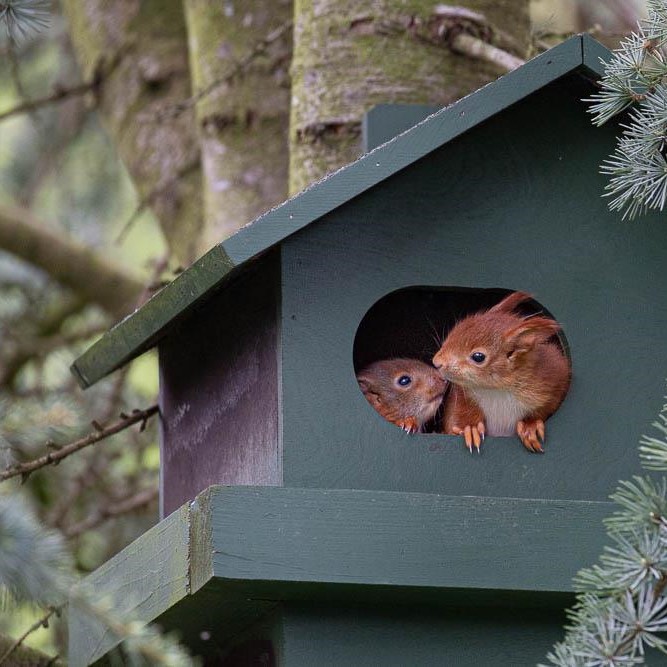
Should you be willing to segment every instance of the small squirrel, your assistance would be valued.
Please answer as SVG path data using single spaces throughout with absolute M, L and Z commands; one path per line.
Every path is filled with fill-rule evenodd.
M 434 368 L 419 360 L 403 358 L 381 360 L 370 364 L 357 374 L 357 380 L 364 395 L 368 401 L 380 415 L 409 433 L 415 433 L 421 431 L 426 423 L 433 419 L 442 402 L 448 384 Z
M 550 340 L 561 328 L 554 319 L 538 315 L 521 316 L 513 311 L 532 297 L 524 292 L 514 292 L 487 311 L 466 317 L 452 328 L 432 362 L 442 376 L 453 384 L 447 403 L 443 424 L 443 432 L 463 436 L 471 453 L 473 444 L 478 450 L 485 435 L 508 436 L 516 432 L 524 446 L 531 452 L 542 452 L 545 435 L 544 421 L 557 410 L 567 393 L 571 375 L 569 362 L 558 345 Z

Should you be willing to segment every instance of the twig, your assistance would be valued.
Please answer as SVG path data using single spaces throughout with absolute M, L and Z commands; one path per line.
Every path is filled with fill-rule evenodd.
M 75 537 L 86 531 L 96 528 L 107 520 L 132 512 L 148 505 L 158 497 L 158 488 L 144 490 L 99 510 L 93 513 L 81 521 L 65 528 L 63 532 L 66 537 L 70 538 Z
M 0 482 L 20 475 L 24 482 L 32 472 L 48 465 L 57 465 L 61 460 L 82 449 L 118 433 L 137 423 L 142 423 L 141 430 L 145 428 L 147 420 L 158 412 L 158 406 L 154 405 L 144 410 L 133 410 L 130 415 L 121 413 L 120 420 L 73 442 L 56 448 L 45 455 L 33 460 L 8 466 L 0 474 Z
M 100 61 L 93 74 L 91 79 L 70 87 L 54 86 L 54 90 L 51 94 L 38 98 L 30 99 L 26 99 L 14 107 L 10 109 L 0 113 L 0 122 L 10 117 L 24 113 L 34 111 L 40 108 L 61 102 L 69 98 L 85 94 L 90 91 L 97 92 L 104 79 L 110 75 L 120 62 L 121 58 L 120 54 L 116 54 L 108 63 L 104 61 Z
M 99 84 L 95 81 L 89 81 L 67 88 L 56 86 L 53 93 L 40 98 L 27 99 L 12 108 L 0 113 L 0 122 L 13 116 L 34 111 L 42 107 L 60 102 L 72 97 L 84 94 L 91 90 Z
M 412 16 L 377 17 L 370 14 L 355 17 L 350 24 L 350 29 L 366 34 L 373 32 L 384 35 L 395 35 L 404 33 L 418 40 L 440 47 L 447 47 L 455 53 L 490 63 L 506 71 L 511 71 L 526 62 L 508 51 L 521 52 L 520 45 L 509 35 L 498 29 L 489 22 L 484 15 L 459 7 L 436 5 L 431 15 L 427 18 Z
M 49 619 L 55 614 L 59 614 L 63 607 L 63 605 L 54 607 L 50 607 L 48 612 L 27 629 L 9 648 L 0 658 L 0 665 L 2 665 L 22 644 L 28 636 L 42 627 L 47 628 Z
M 450 45 L 451 49 L 456 53 L 493 64 L 507 71 L 511 71 L 526 63 L 523 59 L 517 57 L 478 38 L 468 34 L 461 33 L 457 35 L 451 40 Z
M 115 244 L 121 244 L 140 215 L 144 210 L 154 202 L 156 198 L 173 187 L 179 180 L 199 168 L 200 164 L 199 155 L 197 158 L 188 163 L 181 168 L 171 177 L 156 186 L 146 195 L 140 200 L 135 209 L 123 226 L 115 240 Z
M 259 56 L 265 53 L 269 46 L 280 39 L 292 28 L 293 22 L 290 20 L 270 32 L 267 36 L 256 43 L 246 56 L 236 62 L 225 75 L 215 80 L 207 86 L 189 98 L 183 101 L 168 107 L 156 115 L 158 121 L 171 119 L 192 108 L 200 101 L 222 85 L 229 83 L 238 75 L 246 70 L 251 63 Z

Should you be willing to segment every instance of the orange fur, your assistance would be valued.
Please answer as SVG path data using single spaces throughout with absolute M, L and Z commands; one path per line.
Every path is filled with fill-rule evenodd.
M 549 339 L 560 330 L 560 325 L 552 319 L 539 315 L 526 317 L 512 312 L 522 303 L 530 299 L 530 294 L 515 292 L 487 311 L 466 317 L 453 327 L 433 361 L 443 377 L 456 387 L 457 402 L 448 400 L 443 427 L 445 433 L 452 433 L 464 426 L 476 423 L 481 413 L 489 435 L 507 435 L 516 431 L 525 446 L 533 451 L 542 451 L 534 435 L 541 432 L 539 424 L 555 412 L 564 398 L 570 384 L 570 365 L 560 348 Z M 471 357 L 476 352 L 486 356 L 482 363 L 475 363 Z
M 434 368 L 416 359 L 388 359 L 376 362 L 363 369 L 357 376 L 358 383 L 367 400 L 382 417 L 409 432 L 422 431 L 423 425 L 434 417 L 441 403 L 447 384 Z M 397 381 L 403 376 L 411 377 L 409 385 L 403 387 Z

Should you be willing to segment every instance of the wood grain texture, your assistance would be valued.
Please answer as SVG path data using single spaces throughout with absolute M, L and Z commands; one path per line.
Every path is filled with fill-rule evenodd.
M 663 333 L 667 328 L 667 305 L 659 296 L 667 290 L 662 249 L 667 247 L 667 228 L 656 213 L 636 225 L 623 225 L 600 198 L 605 182 L 597 167 L 615 145 L 615 127 L 593 128 L 581 100 L 590 90 L 588 81 L 577 74 L 550 85 L 332 212 L 282 244 L 283 289 L 282 314 L 284 485 L 298 487 L 375 489 L 460 495 L 591 500 L 606 500 L 619 480 L 640 472 L 636 443 L 661 409 L 667 354 Z M 562 406 L 547 423 L 546 452 L 542 457 L 527 453 L 515 438 L 488 438 L 480 456 L 471 457 L 457 437 L 430 435 L 410 437 L 382 419 L 368 404 L 357 387 L 352 354 L 358 327 L 371 308 L 390 293 L 408 287 L 524 290 L 533 294 L 563 326 L 572 357 L 573 384 Z M 433 347 L 424 350 L 425 358 L 437 351 L 443 322 L 415 313 L 413 327 Z M 407 351 L 398 343 L 392 349 L 387 331 L 377 334 L 384 353 L 399 357 Z M 397 327 L 403 325 L 405 312 L 396 312 Z
M 437 113 L 394 140 L 378 148 L 347 167 L 316 183 L 302 193 L 268 212 L 205 255 L 140 309 L 115 327 L 73 363 L 72 370 L 82 387 L 89 386 L 151 347 L 167 332 L 171 322 L 221 282 L 225 281 L 233 268 L 260 254 L 344 203 L 395 174 L 553 81 L 582 67 L 583 49 L 582 36 L 576 36 L 533 59 L 523 66 Z M 589 57 L 584 68 L 588 73 L 597 76 L 601 75 L 602 67 L 595 57 Z M 604 53 L 603 47 L 593 49 L 587 40 L 587 53 Z
M 166 287 L 151 298 L 147 303 L 116 325 L 72 364 L 71 370 L 82 388 L 92 386 L 100 379 L 154 346 L 164 333 L 168 324 L 176 325 L 182 316 L 202 299 L 207 296 L 223 277 L 232 272 L 234 265 L 221 246 L 216 246 L 204 255 Z
M 256 621 L 285 601 L 350 605 L 388 605 L 392 608 L 428 609 L 461 606 L 476 610 L 496 608 L 509 603 L 525 608 L 554 609 L 563 605 L 563 595 L 572 591 L 570 578 L 579 568 L 595 559 L 605 538 L 601 520 L 611 511 L 611 503 L 469 498 L 385 492 L 214 486 L 158 524 L 84 580 L 97 596 L 113 600 L 116 611 L 124 617 L 135 615 L 143 621 L 155 621 L 168 630 L 178 630 L 188 646 L 199 655 L 219 657 Z M 70 665 L 86 665 L 104 655 L 117 643 L 89 613 L 73 607 L 70 617 Z
M 278 316 L 279 256 L 275 253 L 262 259 L 231 286 L 215 295 L 160 344 L 161 486 L 161 513 L 165 516 L 212 484 L 232 484 L 273 485 L 281 483 L 278 419 Z
M 146 622 L 150 622 L 189 594 L 188 533 L 188 507 L 183 507 L 152 528 L 84 580 L 84 585 L 92 594 L 95 599 L 104 599 L 112 604 L 112 612 L 117 618 L 125 620 L 132 618 Z M 69 666 L 80 667 L 90 664 L 120 643 L 89 610 L 78 605 L 73 597 L 69 606 Z
M 604 542 L 602 519 L 611 512 L 611 503 L 554 501 L 464 497 L 366 491 L 236 487 L 211 489 L 210 503 L 214 576 L 221 579 L 254 582 L 353 584 L 360 586 L 420 587 L 444 589 L 497 589 L 521 591 L 572 591 L 571 579 L 580 567 L 595 560 Z

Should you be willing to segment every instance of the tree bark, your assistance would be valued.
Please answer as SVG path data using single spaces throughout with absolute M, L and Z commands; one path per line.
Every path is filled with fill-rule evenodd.
M 56 232 L 34 217 L 27 209 L 5 206 L 0 206 L 0 247 L 18 257 L 45 271 L 53 279 L 91 303 L 96 303 L 117 317 L 125 316 L 134 307 L 144 288 L 141 280 L 126 269 L 112 262 L 92 249 L 67 236 L 64 232 Z
M 462 16 L 469 10 L 483 14 L 493 28 L 485 28 L 463 18 L 459 21 L 436 16 L 438 11 L 449 7 L 424 0 L 382 0 L 360 3 L 353 0 L 295 0 L 294 55 L 292 69 L 292 102 L 290 128 L 290 193 L 296 193 L 313 181 L 359 157 L 361 120 L 364 113 L 378 103 L 410 103 L 447 105 L 500 75 L 504 70 L 489 63 L 483 63 L 453 53 L 446 42 L 465 30 L 477 31 L 488 41 L 501 41 L 504 49 L 513 43 L 515 55 L 524 56 L 528 45 L 530 28 L 528 0 L 466 0 Z
M 184 0 L 194 92 L 213 89 L 196 104 L 196 120 L 202 154 L 205 224 L 201 250 L 207 249 L 285 198 L 287 191 L 289 94 L 288 71 L 291 54 L 291 30 L 283 28 L 291 22 L 292 0 L 249 0 L 219 3 L 208 0 Z
M 177 0 L 63 0 L 63 8 L 69 20 L 71 38 L 85 78 L 100 77 L 97 99 L 101 115 L 138 190 L 141 199 L 149 202 L 159 221 L 173 257 L 186 266 L 196 257 L 203 224 L 199 162 L 199 151 L 192 110 L 175 115 L 159 114 L 190 96 L 190 87 L 185 26 L 182 4 Z

